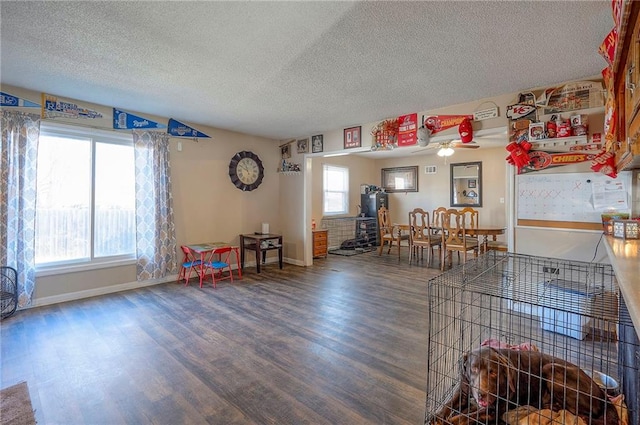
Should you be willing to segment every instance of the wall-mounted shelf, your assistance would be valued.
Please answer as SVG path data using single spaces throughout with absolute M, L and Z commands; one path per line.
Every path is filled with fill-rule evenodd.
M 584 136 L 573 136 L 561 138 L 556 138 L 542 139 L 531 141 L 532 145 L 532 150 L 547 150 L 559 152 L 568 152 L 576 150 L 585 150 L 588 143 L 588 138 L 585 134 Z M 600 149 L 592 149 L 596 151 Z
M 301 174 L 301 171 L 286 171 L 279 169 L 278 168 L 278 173 L 286 175 L 294 175 Z

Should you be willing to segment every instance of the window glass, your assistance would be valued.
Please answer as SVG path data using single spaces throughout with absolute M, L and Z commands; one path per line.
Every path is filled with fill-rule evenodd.
M 38 151 L 36 229 L 35 261 L 38 266 L 47 265 L 90 262 L 100 258 L 119 256 L 133 256 L 135 249 L 135 185 L 133 147 L 130 135 L 42 123 Z
M 107 143 L 96 143 L 95 180 L 95 257 L 101 257 L 133 253 L 135 246 L 135 177 L 133 147 Z
M 329 165 L 325 164 L 323 167 L 323 215 L 330 215 L 347 214 L 349 207 L 348 203 L 349 195 L 349 175 L 348 168 Z

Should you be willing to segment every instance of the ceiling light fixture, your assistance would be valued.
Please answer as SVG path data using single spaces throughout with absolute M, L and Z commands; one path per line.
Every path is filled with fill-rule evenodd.
M 437 153 L 438 156 L 442 157 L 446 157 L 450 156 L 454 154 L 454 150 L 451 147 L 447 146 L 442 146 Z

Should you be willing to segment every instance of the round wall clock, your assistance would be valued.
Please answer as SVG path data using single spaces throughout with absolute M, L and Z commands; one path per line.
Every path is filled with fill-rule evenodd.
M 229 173 L 231 180 L 238 189 L 245 191 L 251 191 L 257 188 L 262 182 L 264 175 L 264 168 L 262 162 L 258 156 L 252 152 L 248 151 L 243 151 L 235 154 L 232 158 L 229 165 Z

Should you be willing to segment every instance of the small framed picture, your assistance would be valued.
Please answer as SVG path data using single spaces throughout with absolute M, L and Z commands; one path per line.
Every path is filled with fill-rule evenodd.
M 361 147 L 361 126 L 356 126 L 358 127 L 353 127 L 344 129 L 344 149 L 354 148 Z
M 316 153 L 323 152 L 323 135 L 314 135 L 316 136 L 312 136 L 312 153 Z
M 308 153 L 309 151 L 308 143 L 309 139 L 308 138 L 304 139 L 297 140 L 297 153 L 300 154 Z
M 281 155 L 282 159 L 286 159 L 291 158 L 291 154 L 290 145 L 288 142 L 287 144 L 280 146 L 281 151 Z
M 468 188 L 476 188 L 477 180 L 475 179 L 469 179 L 468 182 Z
M 546 135 L 545 130 L 545 124 L 542 122 L 539 122 L 535 123 L 530 123 L 529 126 L 529 140 L 537 140 L 544 139 Z
M 404 167 L 384 168 L 381 171 L 381 175 L 382 185 L 386 192 L 418 192 L 418 166 L 408 166 Z

